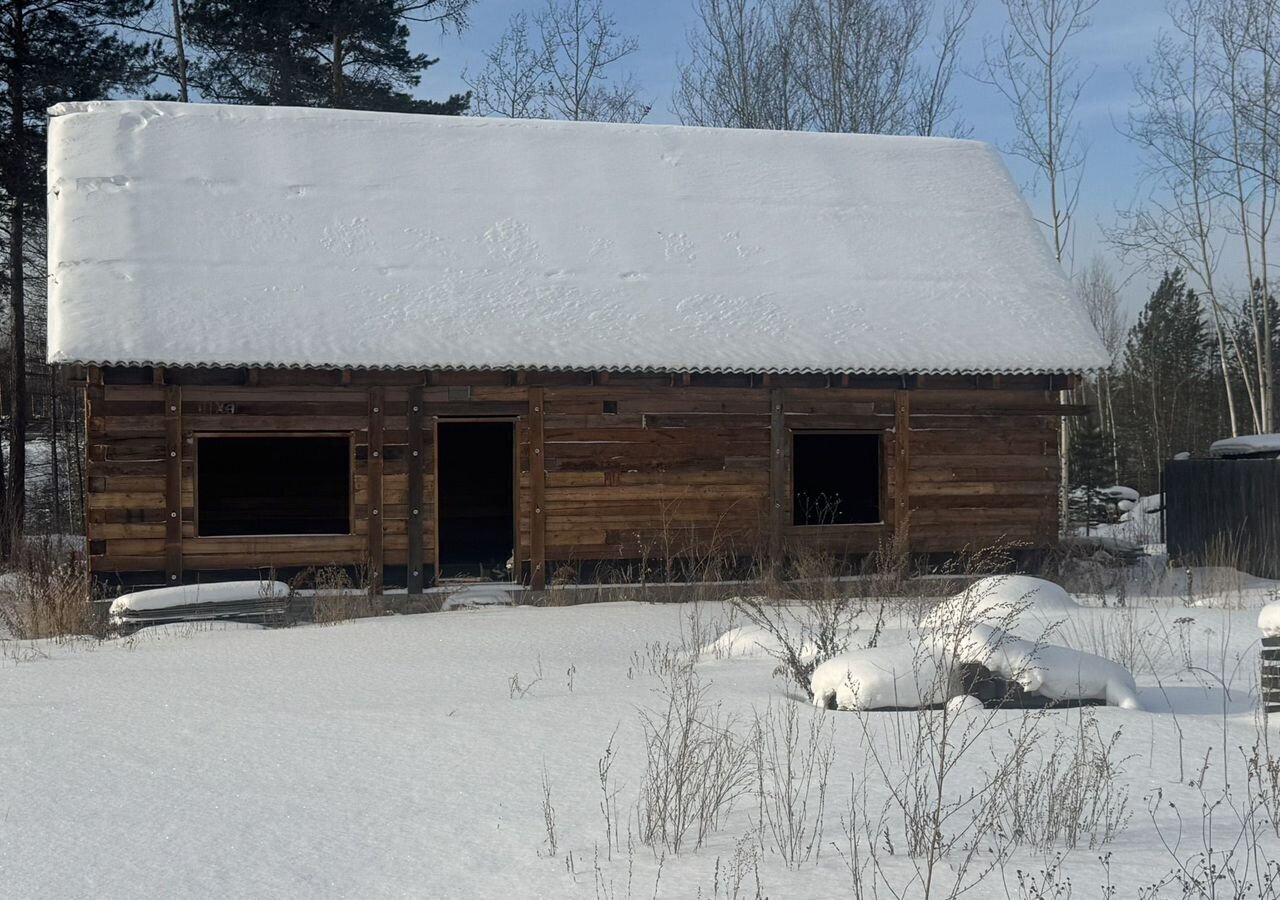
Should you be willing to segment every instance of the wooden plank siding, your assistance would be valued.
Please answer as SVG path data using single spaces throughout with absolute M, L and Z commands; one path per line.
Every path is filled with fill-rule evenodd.
M 1057 379 L 1025 377 L 980 382 L 955 378 L 872 386 L 838 376 L 632 376 L 598 373 L 448 373 L 260 371 L 233 384 L 190 368 L 165 370 L 156 380 L 126 378 L 107 369 L 105 378 L 87 373 L 87 522 L 94 573 L 155 573 L 154 583 L 201 578 L 218 571 L 330 565 L 368 566 L 370 577 L 419 589 L 430 582 L 436 545 L 434 423 L 440 419 L 497 417 L 516 421 L 518 572 L 537 581 L 552 564 L 676 555 L 713 546 L 762 553 L 773 544 L 867 553 L 909 524 L 909 550 L 930 553 L 1013 540 L 1035 545 L 1052 541 L 1057 524 Z M 311 431 L 352 435 L 352 519 L 350 535 L 201 537 L 196 534 L 196 439 L 203 434 L 294 434 Z M 795 432 L 823 429 L 880 433 L 883 522 L 871 525 L 797 527 L 792 523 L 790 441 Z

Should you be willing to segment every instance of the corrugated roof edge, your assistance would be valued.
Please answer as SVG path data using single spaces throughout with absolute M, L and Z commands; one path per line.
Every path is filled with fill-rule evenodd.
M 250 367 L 265 369 L 298 370 L 406 371 L 490 372 L 497 371 L 569 372 L 599 372 L 645 374 L 675 373 L 702 374 L 845 375 L 1092 375 L 1106 370 L 1099 367 L 1083 369 L 1049 368 L 931 368 L 902 370 L 885 368 L 822 369 L 818 368 L 770 368 L 752 369 L 717 367 L 696 367 L 686 368 L 592 365 L 580 366 L 537 366 L 520 364 L 468 366 L 399 365 L 385 366 L 351 365 L 339 363 L 311 364 L 286 364 L 248 361 L 220 363 L 188 363 L 159 360 L 117 360 L 49 359 L 48 363 L 59 365 L 148 367 L 209 369 Z

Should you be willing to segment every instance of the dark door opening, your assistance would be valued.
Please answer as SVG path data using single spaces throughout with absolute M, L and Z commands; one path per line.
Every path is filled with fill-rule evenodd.
M 515 506 L 514 477 L 515 429 L 511 422 L 452 422 L 440 421 L 436 429 L 439 578 L 475 578 L 489 580 L 508 580 L 514 576 L 506 567 L 514 552 Z

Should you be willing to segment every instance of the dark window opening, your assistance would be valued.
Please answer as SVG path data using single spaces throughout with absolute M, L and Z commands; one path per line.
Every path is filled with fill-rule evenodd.
M 318 437 L 201 437 L 197 447 L 197 508 L 198 534 L 203 536 L 323 534 L 350 534 L 350 440 L 343 436 Z
M 514 552 L 514 425 L 509 422 L 440 422 L 437 428 L 438 513 L 440 578 L 473 578 L 506 580 L 514 576 L 506 567 Z
M 615 400 L 605 400 L 603 403 L 603 413 L 609 415 L 618 414 L 618 402 Z
M 880 501 L 881 491 L 881 442 L 879 434 L 811 433 L 795 433 L 793 440 L 792 478 L 793 498 L 793 521 L 795 525 L 831 525 L 877 523 L 881 521 Z

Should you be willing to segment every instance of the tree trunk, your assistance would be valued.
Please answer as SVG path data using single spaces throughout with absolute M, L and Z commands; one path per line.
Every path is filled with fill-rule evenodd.
M 27 135 L 25 116 L 25 69 L 29 64 L 26 54 L 24 9 L 19 3 L 11 10 L 12 58 L 8 61 L 7 86 L 10 102 L 10 152 L 12 156 L 9 174 L 10 183 L 5 186 L 9 195 L 9 279 L 11 379 L 9 402 L 10 430 L 10 449 L 9 480 L 0 549 L 6 558 L 11 558 L 22 533 L 25 514 L 26 437 L 27 425 L 25 289 L 25 209 L 23 205 L 23 192 L 28 186 L 22 183 Z
M 25 212 L 20 199 L 13 199 L 10 204 L 9 217 L 10 244 L 9 249 L 11 336 L 10 352 L 12 369 L 9 402 L 10 428 L 10 482 L 7 500 L 6 530 L 11 540 L 17 543 L 22 534 L 25 515 L 26 436 L 27 430 L 25 293 L 24 289 L 25 263 L 23 252 L 25 233 Z M 20 107 L 20 100 L 15 96 L 12 102 Z M 8 548 L 11 554 L 15 548 L 11 544 Z
M 181 0 L 172 0 L 172 14 L 174 27 L 175 45 L 178 66 L 177 77 L 179 89 L 179 99 L 183 102 L 189 102 L 187 71 L 187 63 L 185 54 L 184 29 Z

